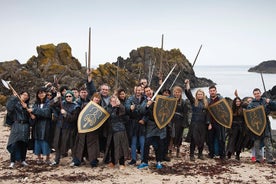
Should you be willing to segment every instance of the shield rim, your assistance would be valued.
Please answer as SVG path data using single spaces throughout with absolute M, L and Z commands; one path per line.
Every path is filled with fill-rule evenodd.
M 154 105 L 153 110 L 153 114 L 155 122 L 157 125 L 159 129 L 165 128 L 164 127 L 168 124 L 169 124 L 175 113 L 176 107 L 177 107 L 177 103 L 175 103 L 175 105 L 173 109 L 173 112 L 166 122 L 162 125 L 159 123 L 157 116 L 156 109 L 157 105 Z M 176 98 L 172 98 L 165 96 L 161 95 L 157 95 L 155 99 L 156 99 L 155 102 L 156 104 L 157 102 L 161 97 L 161 99 L 165 99 L 171 101 L 177 101 L 177 99 Z
M 109 118 L 110 114 L 102 107 L 96 103 L 92 101 L 90 101 L 81 111 L 78 117 L 78 133 L 86 133 L 91 132 L 96 130 L 100 127 L 101 127 L 104 122 Z M 92 104 L 98 108 L 106 115 L 98 124 L 98 125 L 92 128 L 87 129 L 83 130 L 81 128 L 81 120 L 84 113 L 89 107 Z
M 251 131 L 253 133 L 258 136 L 261 136 L 263 133 L 266 127 L 267 122 L 266 117 L 265 110 L 263 105 L 259 105 L 261 106 L 258 106 L 252 109 L 245 109 L 243 112 L 244 117 L 245 121 L 245 122 L 247 126 Z M 256 131 L 251 128 L 250 124 L 246 115 L 247 112 L 255 111 L 257 109 L 261 109 L 264 117 L 265 117 L 264 120 L 265 121 L 264 124 L 263 129 L 262 127 L 261 133 L 256 132 Z
M 225 98 L 223 98 L 221 99 L 213 104 L 212 103 L 209 107 L 208 105 L 208 110 L 209 112 L 216 121 L 217 122 L 221 125 L 226 128 L 231 128 L 232 126 L 233 119 L 233 115 L 232 110 L 227 101 Z M 210 109 L 211 107 L 215 106 L 220 103 L 222 103 L 223 101 L 226 105 L 226 107 L 230 113 L 230 121 L 229 126 L 227 126 L 219 121 L 214 115 Z

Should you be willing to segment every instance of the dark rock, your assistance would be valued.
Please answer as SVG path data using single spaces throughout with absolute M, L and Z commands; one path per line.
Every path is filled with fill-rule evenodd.
M 251 68 L 248 70 L 249 72 L 266 73 L 271 73 L 275 74 L 276 72 L 276 60 L 268 60 L 270 61 L 265 61 L 256 66 Z
M 212 85 L 213 81 L 203 78 L 197 78 L 189 62 L 179 49 L 174 49 L 167 51 L 158 48 L 146 47 L 142 47 L 135 50 L 131 50 L 129 58 L 125 59 L 119 56 L 116 63 L 107 63 L 99 65 L 97 69 L 92 69 L 92 76 L 97 88 L 101 84 L 106 83 L 111 86 L 111 92 L 120 87 L 124 88 L 128 93 L 132 93 L 134 86 L 138 84 L 139 80 L 143 77 L 151 80 L 151 86 L 155 89 L 157 89 L 158 85 L 160 66 L 160 59 L 162 55 L 162 71 L 163 79 L 167 76 L 172 67 L 177 63 L 177 66 L 175 70 L 169 78 L 163 88 L 169 88 L 173 82 L 178 73 L 181 72 L 174 85 L 179 85 L 183 87 L 185 78 L 191 79 L 191 87 L 202 87 Z M 49 82 L 53 82 L 54 76 L 56 76 L 60 85 L 66 85 L 73 89 L 73 87 L 80 88 L 85 82 L 87 77 L 86 74 L 86 68 L 81 66 L 80 62 L 71 55 L 71 47 L 66 43 L 61 43 L 56 46 L 52 44 L 41 45 L 37 47 L 37 56 L 33 56 L 28 60 L 26 64 L 20 64 L 17 60 L 2 62 L 0 64 L 0 73 L 1 79 L 8 80 L 15 90 L 19 93 L 23 91 L 28 91 L 31 95 L 31 102 L 33 102 L 35 98 L 34 96 L 37 89 Z M 5 105 L 7 97 L 13 93 L 1 85 L 0 98 L 0 104 Z

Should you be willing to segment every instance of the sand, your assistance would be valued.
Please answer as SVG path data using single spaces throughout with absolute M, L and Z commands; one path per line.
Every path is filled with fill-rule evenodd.
M 239 162 L 232 158 L 222 162 L 219 158 L 200 160 L 196 159 L 196 162 L 191 162 L 188 157 L 189 153 L 189 144 L 184 142 L 181 151 L 181 157 L 177 158 L 174 152 L 171 156 L 171 162 L 163 162 L 163 168 L 158 171 L 155 167 L 154 153 L 152 153 L 148 169 L 139 170 L 134 166 L 127 165 L 128 160 L 127 159 L 125 169 L 121 169 L 117 166 L 110 168 L 106 165 L 102 163 L 102 158 L 99 158 L 100 162 L 99 166 L 95 168 L 91 168 L 89 164 L 86 163 L 78 167 L 71 167 L 69 164 L 71 163 L 70 152 L 68 157 L 62 158 L 59 166 L 54 167 L 43 163 L 38 165 L 36 162 L 36 157 L 31 150 L 27 152 L 27 157 L 26 161 L 30 166 L 24 167 L 17 163 L 15 168 L 11 169 L 8 167 L 10 163 L 9 158 L 10 155 L 6 149 L 7 142 L 10 131 L 9 127 L 3 126 L 3 117 L 6 112 L 0 112 L 0 138 L 0 183 L 71 183 L 110 183 L 114 184 L 125 183 L 152 183 L 150 184 L 159 183 L 178 183 L 240 183 L 276 183 L 276 166 L 263 163 L 252 163 L 249 151 L 246 151 L 241 154 L 241 159 Z M 207 149 L 204 153 L 205 158 L 207 153 Z M 51 154 L 51 158 L 54 159 L 54 154 Z

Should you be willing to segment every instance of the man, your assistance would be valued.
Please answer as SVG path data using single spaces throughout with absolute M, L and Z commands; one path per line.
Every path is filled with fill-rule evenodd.
M 210 123 L 208 127 L 208 140 L 209 154 L 209 158 L 213 158 L 215 154 L 215 150 L 218 146 L 218 153 L 220 157 L 220 159 L 224 160 L 225 158 L 225 128 L 221 125 L 211 116 L 210 117 Z M 216 86 L 214 86 L 214 85 L 209 87 L 209 91 L 210 97 L 208 100 L 209 104 L 207 105 L 211 105 L 223 98 L 217 92 Z
M 109 94 L 110 92 L 110 88 L 107 83 L 100 85 L 100 91 L 99 91 L 101 96 L 101 100 L 100 104 L 103 108 L 107 108 L 108 104 L 109 106 L 110 98 Z M 100 151 L 104 153 L 106 148 L 106 144 L 108 133 L 108 128 L 109 130 L 108 124 L 104 123 L 99 129 L 99 135 Z M 108 159 L 104 160 L 105 163 L 109 163 L 110 159 L 109 161 L 110 157 L 109 156 L 105 157 Z
M 154 120 L 153 111 L 153 107 L 154 105 L 152 100 L 151 100 L 153 96 L 153 92 L 149 86 L 145 87 L 145 94 L 147 98 L 142 104 L 141 109 L 141 113 L 145 116 L 146 130 L 146 136 L 144 148 L 144 156 L 142 162 L 137 168 L 140 169 L 147 168 L 148 166 L 149 153 L 150 145 L 154 145 L 153 146 L 155 150 L 156 160 L 156 167 L 157 169 L 161 169 L 163 167 L 161 163 L 162 159 L 163 159 L 165 138 L 166 138 L 166 127 L 161 129 L 158 128 Z
M 128 134 L 131 139 L 131 156 L 132 160 L 128 164 L 132 165 L 136 164 L 136 160 L 137 160 L 136 156 L 137 144 L 137 139 L 139 142 L 141 155 L 141 159 L 142 161 L 144 152 L 145 132 L 145 127 L 143 117 L 141 113 L 140 112 L 140 108 L 142 103 L 145 99 L 145 97 L 142 93 L 142 86 L 140 85 L 135 87 L 135 94 L 131 96 L 127 99 L 125 107 L 126 107 L 126 110 L 129 115 L 130 119 L 130 126 Z
M 254 98 L 251 103 L 250 102 L 246 109 L 251 109 L 262 105 L 263 106 L 264 106 L 266 117 L 266 126 L 264 131 L 262 135 L 261 136 L 253 135 L 254 140 L 254 144 L 255 150 L 260 150 L 260 143 L 263 141 L 265 147 L 265 151 L 266 159 L 268 164 L 275 164 L 275 162 L 273 159 L 272 151 L 271 136 L 271 130 L 270 121 L 268 117 L 268 115 L 271 111 L 275 111 L 276 109 L 276 102 L 272 102 L 271 100 L 267 98 L 263 98 L 261 92 L 259 88 L 255 88 L 253 91 Z M 256 162 L 259 163 L 263 162 L 262 157 L 259 151 L 256 151 L 255 154 L 256 158 Z

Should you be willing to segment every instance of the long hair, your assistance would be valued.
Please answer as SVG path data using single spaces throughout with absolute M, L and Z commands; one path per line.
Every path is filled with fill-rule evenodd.
M 41 88 L 37 90 L 36 95 L 36 100 L 35 104 L 42 104 L 46 102 L 47 98 L 46 89 L 45 88 Z M 39 95 L 40 92 L 44 92 L 45 94 L 45 96 L 42 100 L 41 102 L 41 100 L 38 95 Z
M 205 108 L 209 107 L 208 106 L 208 103 L 207 98 L 204 91 L 202 89 L 198 89 L 196 92 L 195 97 L 195 106 L 197 107 L 199 103 L 199 98 L 198 100 L 197 95 L 200 91 L 203 95 L 203 103 Z
M 242 101 L 241 98 L 237 97 L 233 100 L 232 107 L 233 115 L 235 116 L 242 115 L 243 111 L 242 105 Z M 240 100 L 241 104 L 240 106 L 237 106 L 236 103 L 237 100 Z

